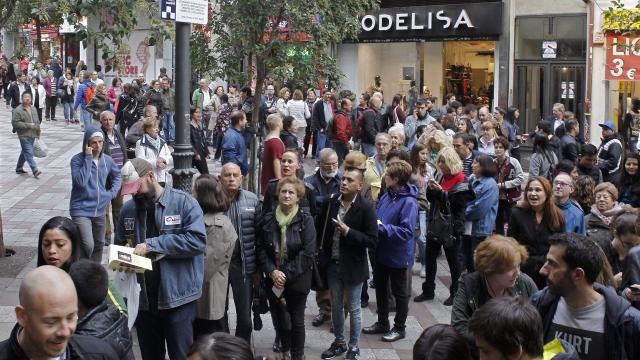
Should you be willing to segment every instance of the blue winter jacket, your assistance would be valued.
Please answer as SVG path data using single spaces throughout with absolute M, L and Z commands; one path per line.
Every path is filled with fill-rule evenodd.
M 377 212 L 378 220 L 382 223 L 378 225 L 378 242 L 376 250 L 376 262 L 392 268 L 409 268 L 413 266 L 415 255 L 415 238 L 414 234 L 416 226 L 418 214 L 418 197 L 419 191 L 417 187 L 411 184 L 406 184 L 396 193 L 392 189 L 388 189 L 381 198 L 378 203 Z
M 96 132 L 103 134 L 101 129 L 91 125 L 86 128 L 81 152 L 72 157 L 70 164 L 71 169 L 72 187 L 69 210 L 71 216 L 90 217 L 96 217 L 105 216 L 107 207 L 111 200 L 117 196 L 121 186 L 121 179 L 120 170 L 111 157 L 101 152 L 97 165 L 93 161 L 93 154 L 86 155 L 84 151 L 88 145 L 91 135 Z
M 499 195 L 499 190 L 495 179 L 491 177 L 484 177 L 477 180 L 473 174 L 469 180 L 472 185 L 475 195 L 475 199 L 469 201 L 466 206 L 465 211 L 465 219 L 472 221 L 472 236 L 483 237 L 491 235 L 495 227 L 495 221 L 497 214 Z
M 76 96 L 74 106 L 74 112 L 79 106 L 84 110 L 86 110 L 87 102 L 86 103 L 86 98 L 87 88 L 90 87 L 95 87 L 95 84 L 93 83 L 89 80 L 88 80 L 83 83 L 79 85 L 77 90 L 76 92 Z
M 563 210 L 565 217 L 565 228 L 566 232 L 571 232 L 581 234 L 586 236 L 587 232 L 584 213 L 580 206 L 575 203 L 574 200 L 570 200 L 563 204 L 556 204 Z
M 236 164 L 240 167 L 242 175 L 245 176 L 248 174 L 248 165 L 247 146 L 243 134 L 231 126 L 224 134 L 222 146 L 222 163 L 223 165 L 230 162 Z
M 146 243 L 148 251 L 166 255 L 153 263 L 154 269 L 159 268 L 160 276 L 157 304 L 159 310 L 172 309 L 199 299 L 201 295 L 204 271 L 204 253 L 207 239 L 203 213 L 197 201 L 189 194 L 166 185 L 162 194 L 155 204 L 155 227 L 159 233 L 158 237 L 146 238 L 146 208 L 138 209 L 134 200 L 129 200 L 124 204 L 120 214 L 120 220 L 115 232 L 114 243 L 118 245 L 127 245 L 133 247 L 141 243 Z M 149 310 L 146 286 L 143 275 L 138 275 L 138 281 L 141 285 L 142 291 L 140 295 L 140 310 Z

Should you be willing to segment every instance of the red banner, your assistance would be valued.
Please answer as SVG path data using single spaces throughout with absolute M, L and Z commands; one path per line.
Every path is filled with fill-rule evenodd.
M 611 33 L 607 35 L 606 62 L 605 78 L 609 80 L 634 81 L 640 81 L 640 74 L 636 74 L 640 71 L 640 34 L 631 36 L 627 36 Z

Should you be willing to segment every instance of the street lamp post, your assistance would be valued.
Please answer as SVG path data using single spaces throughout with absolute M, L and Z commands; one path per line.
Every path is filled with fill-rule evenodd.
M 190 87 L 191 69 L 189 55 L 189 39 L 191 24 L 182 22 L 176 22 L 175 55 L 175 105 L 176 109 L 174 118 L 176 127 L 176 140 L 174 148 L 173 156 L 175 167 L 170 171 L 173 179 L 173 187 L 182 190 L 191 194 L 192 182 L 192 178 L 195 172 L 192 166 L 192 159 L 194 155 L 190 142 L 190 103 L 189 99 Z

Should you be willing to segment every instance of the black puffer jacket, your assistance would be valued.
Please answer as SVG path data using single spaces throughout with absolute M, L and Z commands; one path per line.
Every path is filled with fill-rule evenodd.
M 236 260 L 236 250 L 240 250 L 239 254 L 243 263 L 244 276 L 256 273 L 256 235 L 258 223 L 258 217 L 260 213 L 258 197 L 251 192 L 241 189 L 236 198 L 231 204 L 225 215 L 230 219 L 238 235 L 238 240 L 236 243 L 236 248 L 232 261 Z
M 107 342 L 117 351 L 119 359 L 133 360 L 132 341 L 131 335 L 129 331 L 127 318 L 117 310 L 115 306 L 103 303 L 90 311 L 81 319 L 77 322 L 76 334 L 87 335 L 102 339 Z

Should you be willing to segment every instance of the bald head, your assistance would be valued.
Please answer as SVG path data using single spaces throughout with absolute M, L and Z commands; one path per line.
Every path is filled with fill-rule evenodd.
M 227 193 L 230 197 L 235 198 L 240 189 L 242 184 L 243 178 L 240 167 L 236 164 L 232 163 L 227 163 L 223 165 L 219 179 Z
M 53 266 L 45 265 L 37 268 L 29 272 L 22 281 L 19 291 L 19 297 L 20 305 L 28 311 L 31 308 L 41 299 L 46 297 L 53 298 L 58 296 L 71 299 L 75 302 L 77 297 L 75 287 L 69 275 L 64 271 L 59 268 Z
M 237 164 L 229 162 L 223 165 L 221 171 L 221 175 L 230 172 L 240 172 L 241 170 L 241 168 Z

